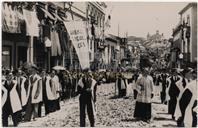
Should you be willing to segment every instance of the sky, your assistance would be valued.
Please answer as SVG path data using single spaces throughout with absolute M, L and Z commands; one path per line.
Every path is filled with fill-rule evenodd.
M 180 17 L 178 13 L 181 10 L 189 3 L 181 2 L 163 2 L 165 3 L 153 2 L 106 2 L 107 6 L 107 14 L 109 14 L 110 12 L 111 18 L 111 27 L 108 31 L 108 33 L 116 35 L 118 35 L 118 27 L 119 29 L 119 36 L 125 36 L 127 31 L 129 37 L 130 36 L 146 37 L 147 33 L 154 34 L 156 33 L 156 29 L 157 31 L 158 29 L 160 34 L 163 33 L 166 39 L 171 38 L 172 33 L 172 29 L 179 23 L 179 19 Z

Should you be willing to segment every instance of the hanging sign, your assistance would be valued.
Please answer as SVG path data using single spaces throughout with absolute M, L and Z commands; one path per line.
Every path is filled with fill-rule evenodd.
M 80 63 L 82 69 L 89 68 L 90 68 L 89 56 L 89 52 L 87 39 L 86 29 L 85 22 L 83 21 L 71 21 L 69 22 L 64 22 L 64 24 L 66 28 L 67 29 L 70 36 L 70 38 L 75 49 L 79 59 Z

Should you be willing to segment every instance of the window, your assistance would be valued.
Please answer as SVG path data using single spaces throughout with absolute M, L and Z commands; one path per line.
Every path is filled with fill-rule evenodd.
M 103 27 L 103 21 L 104 17 L 105 16 L 101 15 L 100 22 L 100 27 Z
M 95 16 L 94 14 L 95 20 L 95 24 L 98 25 L 98 13 L 99 12 L 95 11 Z
M 185 25 L 185 18 L 183 18 L 183 25 Z
M 101 18 L 99 12 L 98 14 L 97 21 L 98 23 L 98 27 L 100 27 L 100 22 L 101 24 L 100 20 Z
M 91 37 L 90 42 L 90 50 L 92 50 L 92 45 L 93 39 Z
M 190 25 L 190 15 L 188 13 L 187 18 L 187 25 Z
M 113 46 L 111 46 L 111 53 L 112 59 L 113 59 L 117 58 L 115 56 L 115 51 Z

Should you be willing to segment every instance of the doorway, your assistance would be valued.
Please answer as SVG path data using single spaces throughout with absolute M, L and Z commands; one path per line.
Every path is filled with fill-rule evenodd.
M 23 46 L 18 46 L 18 56 L 17 63 L 18 67 L 23 66 L 21 65 L 25 63 L 26 61 L 27 63 L 27 47 Z

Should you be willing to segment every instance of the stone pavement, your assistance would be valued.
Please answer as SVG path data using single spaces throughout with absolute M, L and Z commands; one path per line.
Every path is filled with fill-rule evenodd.
M 167 114 L 167 105 L 164 105 L 160 103 L 159 99 L 159 95 L 156 94 L 156 95 L 153 100 L 152 107 L 152 119 L 150 123 L 148 123 L 141 121 L 137 121 L 133 118 L 133 114 L 135 105 L 135 101 L 132 96 L 131 92 L 127 97 L 123 98 L 116 98 L 115 95 L 114 88 L 114 84 L 105 84 L 98 87 L 97 96 L 97 113 L 96 126 L 99 127 L 106 127 L 104 126 L 111 127 L 176 127 L 176 122 L 171 119 L 171 115 Z M 75 98 L 70 100 L 69 99 L 66 103 L 61 102 L 61 110 L 58 111 L 50 114 L 44 117 L 39 118 L 35 121 L 28 122 L 22 123 L 18 126 L 31 126 L 36 127 L 34 126 L 46 127 L 50 126 L 51 127 L 55 126 L 58 127 L 79 127 L 79 106 L 78 97 Z M 89 123 L 88 119 L 86 119 L 86 126 L 90 126 Z

